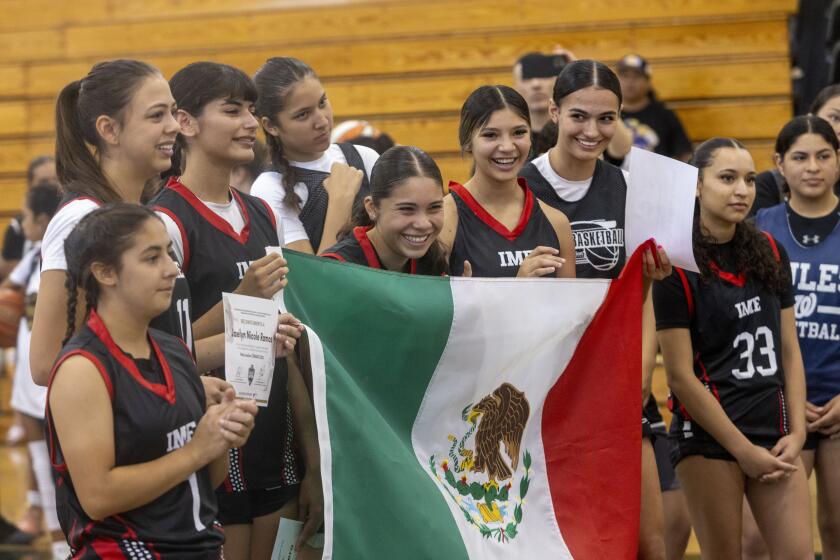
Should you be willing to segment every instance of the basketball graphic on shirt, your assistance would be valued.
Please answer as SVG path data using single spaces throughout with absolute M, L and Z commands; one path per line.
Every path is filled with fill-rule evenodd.
M 594 220 L 590 221 L 580 221 L 571 223 L 575 244 L 577 265 L 588 264 L 599 271 L 609 271 L 618 265 L 622 249 L 624 245 L 624 229 L 617 227 L 617 222 L 613 220 Z

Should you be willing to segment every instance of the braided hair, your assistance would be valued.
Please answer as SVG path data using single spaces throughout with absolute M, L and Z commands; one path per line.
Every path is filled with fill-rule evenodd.
M 92 309 L 96 309 L 100 295 L 100 287 L 91 269 L 91 264 L 98 263 L 112 267 L 119 271 L 122 265 L 122 254 L 132 246 L 134 236 L 149 219 L 160 219 L 150 208 L 128 203 L 111 203 L 100 207 L 83 217 L 63 243 L 67 264 L 67 274 L 65 284 L 68 293 L 67 312 L 67 327 L 62 347 L 75 333 L 79 291 L 83 291 L 85 308 L 83 317 L 87 319 Z

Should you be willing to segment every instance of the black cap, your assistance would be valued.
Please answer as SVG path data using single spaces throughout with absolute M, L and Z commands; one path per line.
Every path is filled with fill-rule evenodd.
M 520 57 L 516 64 L 521 64 L 521 73 L 522 79 L 526 80 L 536 78 L 552 78 L 557 76 L 568 62 L 568 58 L 564 55 L 549 55 L 537 52 L 532 52 Z

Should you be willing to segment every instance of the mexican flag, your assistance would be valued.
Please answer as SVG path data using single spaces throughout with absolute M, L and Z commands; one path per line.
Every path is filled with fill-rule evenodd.
M 635 559 L 640 507 L 640 415 L 642 271 L 640 251 L 633 256 L 619 280 L 494 279 L 409 276 L 342 263 L 287 251 L 291 272 L 284 302 L 307 325 L 324 488 L 326 537 L 323 558 L 340 560 L 377 559 Z

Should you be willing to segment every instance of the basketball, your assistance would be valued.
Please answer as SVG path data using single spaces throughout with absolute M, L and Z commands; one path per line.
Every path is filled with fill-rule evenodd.
M 19 324 L 24 312 L 24 296 L 22 291 L 15 290 L 3 287 L 0 291 L 0 348 L 8 348 L 15 347 L 16 343 Z

